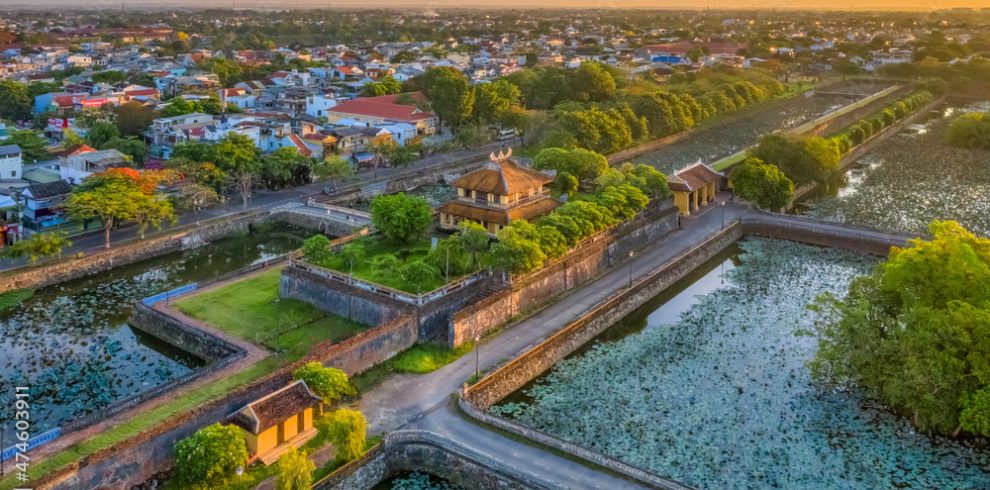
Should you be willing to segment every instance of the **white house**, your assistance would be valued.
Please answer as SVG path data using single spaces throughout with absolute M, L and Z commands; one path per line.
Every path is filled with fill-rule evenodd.
M 316 94 L 306 97 L 306 114 L 312 117 L 326 117 L 329 110 L 337 105 L 337 101 L 332 95 Z
M 21 179 L 23 168 L 22 152 L 19 146 L 15 144 L 0 146 L 0 180 Z

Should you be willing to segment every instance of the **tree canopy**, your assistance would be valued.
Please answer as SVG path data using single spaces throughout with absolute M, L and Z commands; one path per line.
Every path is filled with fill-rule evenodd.
M 319 362 L 314 361 L 307 363 L 293 372 L 293 379 L 303 380 L 312 391 L 323 399 L 323 403 L 328 405 L 345 396 L 352 396 L 356 395 L 356 390 L 349 380 L 347 375 L 339 369 L 325 366 Z
M 893 411 L 908 418 L 921 430 L 956 436 L 964 432 L 990 437 L 990 264 L 990 239 L 977 237 L 953 221 L 935 221 L 930 226 L 931 240 L 913 239 L 907 248 L 893 247 L 887 261 L 878 265 L 870 275 L 853 280 L 845 299 L 829 295 L 819 299 L 813 307 L 822 314 L 816 326 L 819 336 L 819 349 L 812 366 L 814 376 L 828 386 L 853 386 L 882 401 Z
M 376 196 L 371 203 L 372 224 L 391 240 L 399 242 L 409 242 L 420 236 L 429 226 L 432 221 L 432 211 L 429 204 L 425 199 L 406 195 L 400 192 L 396 194 Z
M 432 109 L 442 121 L 454 128 L 458 127 L 470 118 L 474 107 L 475 99 L 475 92 L 471 87 L 466 76 L 457 69 L 450 67 L 435 67 L 416 78 L 416 84 L 430 101 Z
M 973 149 L 982 149 L 986 150 L 990 149 L 990 113 L 968 113 L 960 116 L 951 123 L 949 129 L 947 137 L 950 144 L 954 146 Z
M 749 157 L 732 170 L 731 177 L 734 193 L 743 199 L 754 203 L 761 208 L 773 210 L 779 210 L 788 204 L 793 194 L 794 190 L 793 182 L 776 167 L 765 163 L 760 159 L 753 157 Z
M 225 482 L 234 476 L 236 469 L 246 465 L 248 458 L 246 442 L 242 430 L 232 425 L 222 425 L 215 423 L 198 430 L 192 435 L 177 442 L 175 446 L 176 462 L 176 477 L 184 488 L 210 489 L 215 488 L 223 488 Z
M 749 154 L 766 163 L 777 166 L 781 171 L 797 185 L 801 185 L 813 182 L 825 185 L 839 173 L 840 156 L 839 151 L 834 142 L 818 137 L 790 138 L 776 134 L 772 134 L 763 137 L 755 148 Z

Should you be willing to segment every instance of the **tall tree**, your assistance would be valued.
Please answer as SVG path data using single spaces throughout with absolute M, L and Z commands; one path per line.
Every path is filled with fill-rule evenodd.
M 793 194 L 794 188 L 793 182 L 776 167 L 767 164 L 755 157 L 749 157 L 734 169 L 731 174 L 731 178 L 734 193 L 743 199 L 754 203 L 763 209 L 779 210 L 788 204 Z
M 908 418 L 922 430 L 957 436 L 965 432 L 990 437 L 990 272 L 990 239 L 977 237 L 955 222 L 934 221 L 929 228 L 932 240 L 913 239 L 907 248 L 893 247 L 885 263 L 878 265 L 871 274 L 853 281 L 844 299 L 829 295 L 820 299 L 813 307 L 820 312 L 820 320 L 816 325 L 819 349 L 811 367 L 815 378 L 829 386 L 855 386 L 871 397 L 881 400 L 895 412 Z
M 455 129 L 470 118 L 475 100 L 475 93 L 471 88 L 467 77 L 459 71 L 451 67 L 434 67 L 421 76 L 417 83 L 430 102 L 433 110 L 442 121 Z
M 247 208 L 254 180 L 259 171 L 260 163 L 254 142 L 249 137 L 235 133 L 230 133 L 214 146 L 213 154 L 214 160 L 218 167 L 233 178 L 237 185 L 242 201 L 243 208 Z
M 0 80 L 0 118 L 10 119 L 15 121 L 20 120 L 26 120 L 30 118 L 32 107 L 32 100 L 27 86 L 21 83 L 11 80 Z
M 153 108 L 144 105 L 138 102 L 132 101 L 121 105 L 117 110 L 115 124 L 122 135 L 127 136 L 138 136 L 150 126 L 157 115 Z
M 371 203 L 371 215 L 373 225 L 393 241 L 402 242 L 409 242 L 421 236 L 428 227 L 432 221 L 432 211 L 429 204 L 425 199 L 406 195 L 402 192 L 391 195 L 381 195 L 374 198 Z
M 282 454 L 278 461 L 276 468 L 276 473 L 277 479 L 276 490 L 311 490 L 313 481 L 313 473 L 315 470 L 315 463 L 308 458 L 306 453 L 290 446 L 290 448 Z

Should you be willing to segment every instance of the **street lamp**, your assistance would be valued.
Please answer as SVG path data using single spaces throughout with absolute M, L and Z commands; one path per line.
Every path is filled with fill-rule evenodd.
M 629 251 L 629 288 L 632 288 L 633 276 L 633 268 L 632 259 L 634 255 L 634 251 L 630 250 L 632 251 Z
M 721 201 L 720 203 L 722 219 L 722 229 L 726 228 L 725 227 L 725 201 Z

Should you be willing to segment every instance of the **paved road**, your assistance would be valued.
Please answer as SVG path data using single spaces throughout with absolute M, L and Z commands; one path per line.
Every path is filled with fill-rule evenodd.
M 522 445 L 477 425 L 466 422 L 447 408 L 448 400 L 475 371 L 476 361 L 482 370 L 490 369 L 526 350 L 558 330 L 615 292 L 628 287 L 630 275 L 635 279 L 649 273 L 720 229 L 722 225 L 721 209 L 711 205 L 706 211 L 678 230 L 636 255 L 630 262 L 616 267 L 596 280 L 579 288 L 481 345 L 479 349 L 436 371 L 424 375 L 402 374 L 392 375 L 361 397 L 360 409 L 367 417 L 371 433 L 404 429 L 422 429 L 438 432 L 472 448 L 492 455 L 513 466 L 561 481 L 574 479 L 571 488 L 617 488 L 614 477 L 601 473 L 578 470 L 574 463 L 533 448 L 522 449 Z M 747 207 L 730 204 L 725 207 L 725 220 L 728 224 L 748 211 Z
M 287 203 L 304 201 L 307 196 L 319 195 L 326 182 L 319 182 L 302 186 L 274 191 L 256 191 L 251 198 L 246 209 L 242 204 L 239 196 L 235 196 L 227 205 L 214 207 L 195 213 L 185 213 L 180 216 L 177 224 L 160 232 L 167 233 L 179 226 L 190 225 L 210 219 L 236 215 L 247 210 L 265 210 Z M 489 153 L 503 147 L 503 142 L 494 142 L 479 148 L 440 153 L 426 157 L 406 167 L 386 168 L 358 173 L 350 183 L 366 183 L 372 181 L 379 181 L 472 160 L 486 158 Z M 103 249 L 104 245 L 103 231 L 99 223 L 94 223 L 90 225 L 93 231 L 71 238 L 73 246 L 63 252 L 64 255 L 73 255 L 79 252 L 93 253 Z M 136 227 L 132 225 L 127 225 L 113 232 L 111 237 L 112 243 L 119 244 L 137 239 L 138 235 Z M 7 270 L 24 265 L 25 259 L 0 262 L 0 271 Z M 156 233 L 148 233 L 149 238 Z

